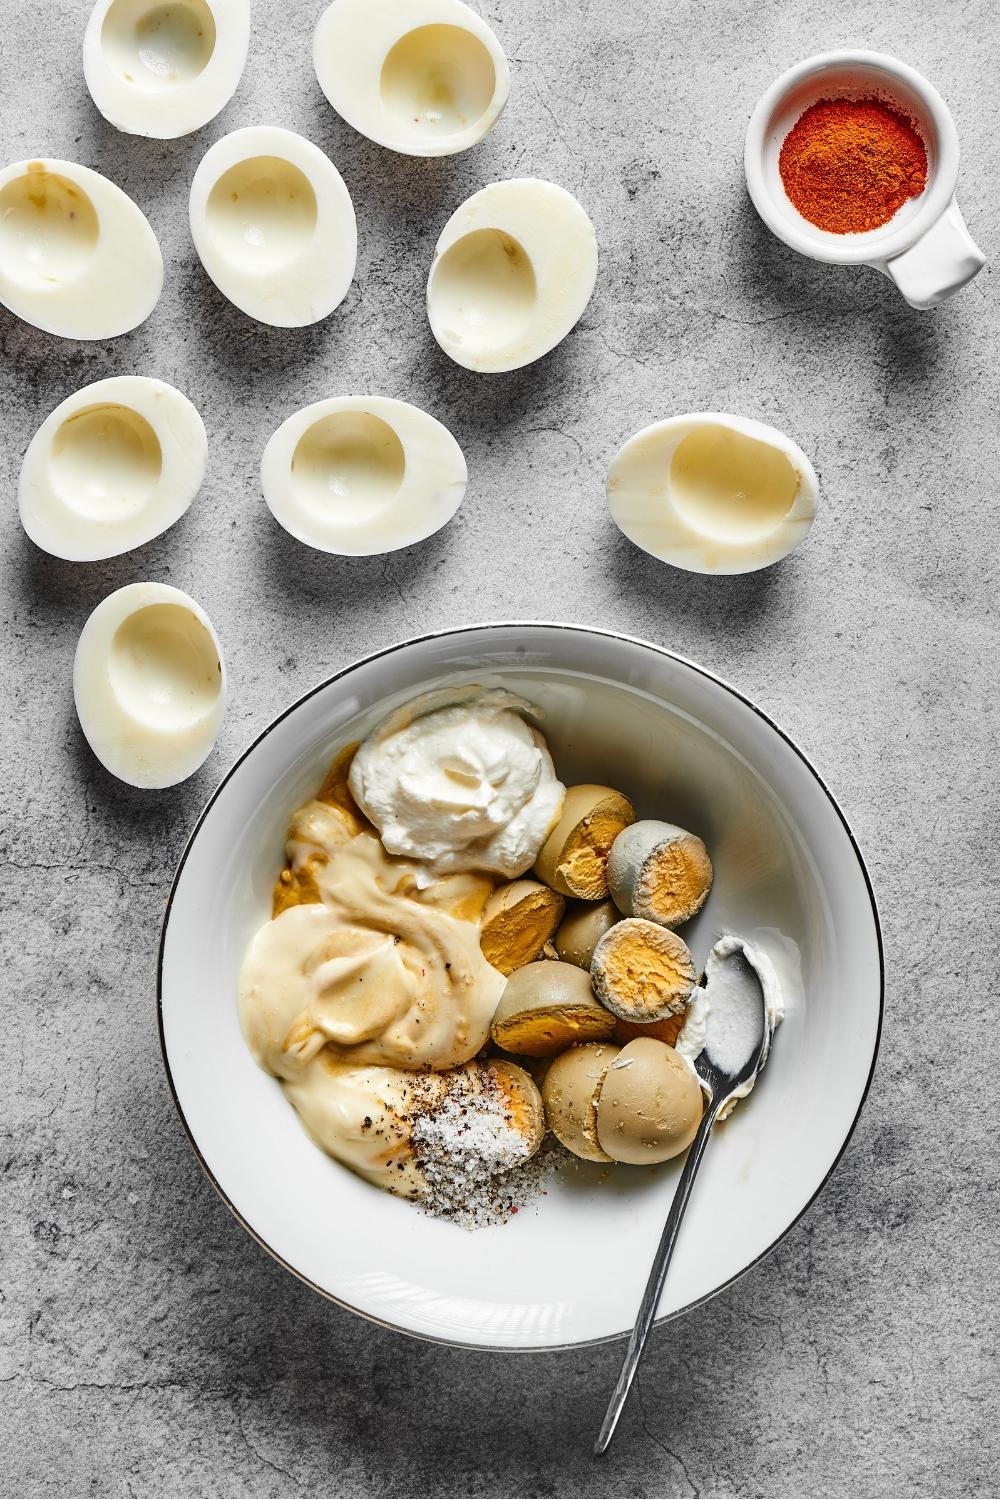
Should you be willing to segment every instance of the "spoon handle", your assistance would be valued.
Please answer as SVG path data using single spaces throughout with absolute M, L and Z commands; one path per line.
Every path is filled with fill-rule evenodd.
M 712 1100 L 708 1105 L 688 1153 L 667 1217 L 618 1380 L 613 1391 L 600 1433 L 594 1447 L 595 1456 L 603 1454 L 609 1445 L 630 1391 L 654 1321 L 669 1266 L 688 1201 L 721 1101 Z

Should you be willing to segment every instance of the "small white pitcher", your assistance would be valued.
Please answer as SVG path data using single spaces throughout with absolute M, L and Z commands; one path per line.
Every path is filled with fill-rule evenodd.
M 745 145 L 745 169 L 749 194 L 760 216 L 776 236 L 801 253 L 821 261 L 836 264 L 869 264 L 890 278 L 910 305 L 919 309 L 931 308 L 954 294 L 976 276 L 986 259 L 969 234 L 955 198 L 959 160 L 958 134 L 949 109 L 934 87 L 911 67 L 888 56 L 862 49 L 817 54 L 788 70 L 764 94 L 750 118 Z M 819 229 L 798 212 L 784 190 L 778 164 L 783 141 L 804 110 L 821 99 L 875 97 L 895 106 L 912 119 L 923 138 L 928 156 L 928 182 L 923 194 L 906 202 L 886 225 L 870 232 L 838 234 Z

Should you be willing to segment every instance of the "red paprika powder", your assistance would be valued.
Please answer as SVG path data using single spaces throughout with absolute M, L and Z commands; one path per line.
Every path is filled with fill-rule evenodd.
M 821 229 L 835 233 L 863 233 L 886 224 L 907 200 L 923 192 L 927 179 L 927 156 L 925 146 L 912 121 L 892 106 L 876 98 L 822 100 L 805 110 L 785 139 L 779 156 L 779 170 L 788 198 L 804 217 Z

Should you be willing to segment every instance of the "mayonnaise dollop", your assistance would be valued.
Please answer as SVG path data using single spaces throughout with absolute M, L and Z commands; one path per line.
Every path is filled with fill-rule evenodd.
M 290 907 L 260 928 L 245 957 L 240 978 L 240 1014 L 246 1040 L 259 1064 L 281 1079 L 295 1078 L 325 1048 L 341 1061 L 416 1069 L 444 1069 L 467 1062 L 483 1047 L 506 980 L 481 955 L 478 916 L 469 921 L 463 911 L 473 900 L 469 877 L 455 877 L 421 889 L 422 870 L 412 863 L 389 858 L 373 833 L 362 833 L 329 851 L 314 875 L 320 902 Z M 479 910 L 486 895 L 478 893 Z
M 423 862 L 432 874 L 483 869 L 513 880 L 531 868 L 562 807 L 565 789 L 558 779 L 544 738 L 522 715 L 538 713 L 530 704 L 508 692 L 472 690 L 464 698 L 414 714 L 413 704 L 386 719 L 360 747 L 351 766 L 350 788 L 359 806 L 379 829 L 387 850 Z

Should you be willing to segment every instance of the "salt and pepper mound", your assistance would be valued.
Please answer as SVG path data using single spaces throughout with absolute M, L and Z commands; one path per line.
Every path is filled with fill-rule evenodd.
M 530 1076 L 517 1065 L 503 1060 L 492 1060 L 480 1069 L 464 1069 L 456 1074 L 442 1102 L 415 1119 L 410 1134 L 414 1165 L 424 1185 L 418 1201 L 426 1212 L 470 1228 L 503 1222 L 540 1191 L 543 1172 L 524 1172 L 537 1154 L 545 1136 L 545 1118 L 541 1098 Z

